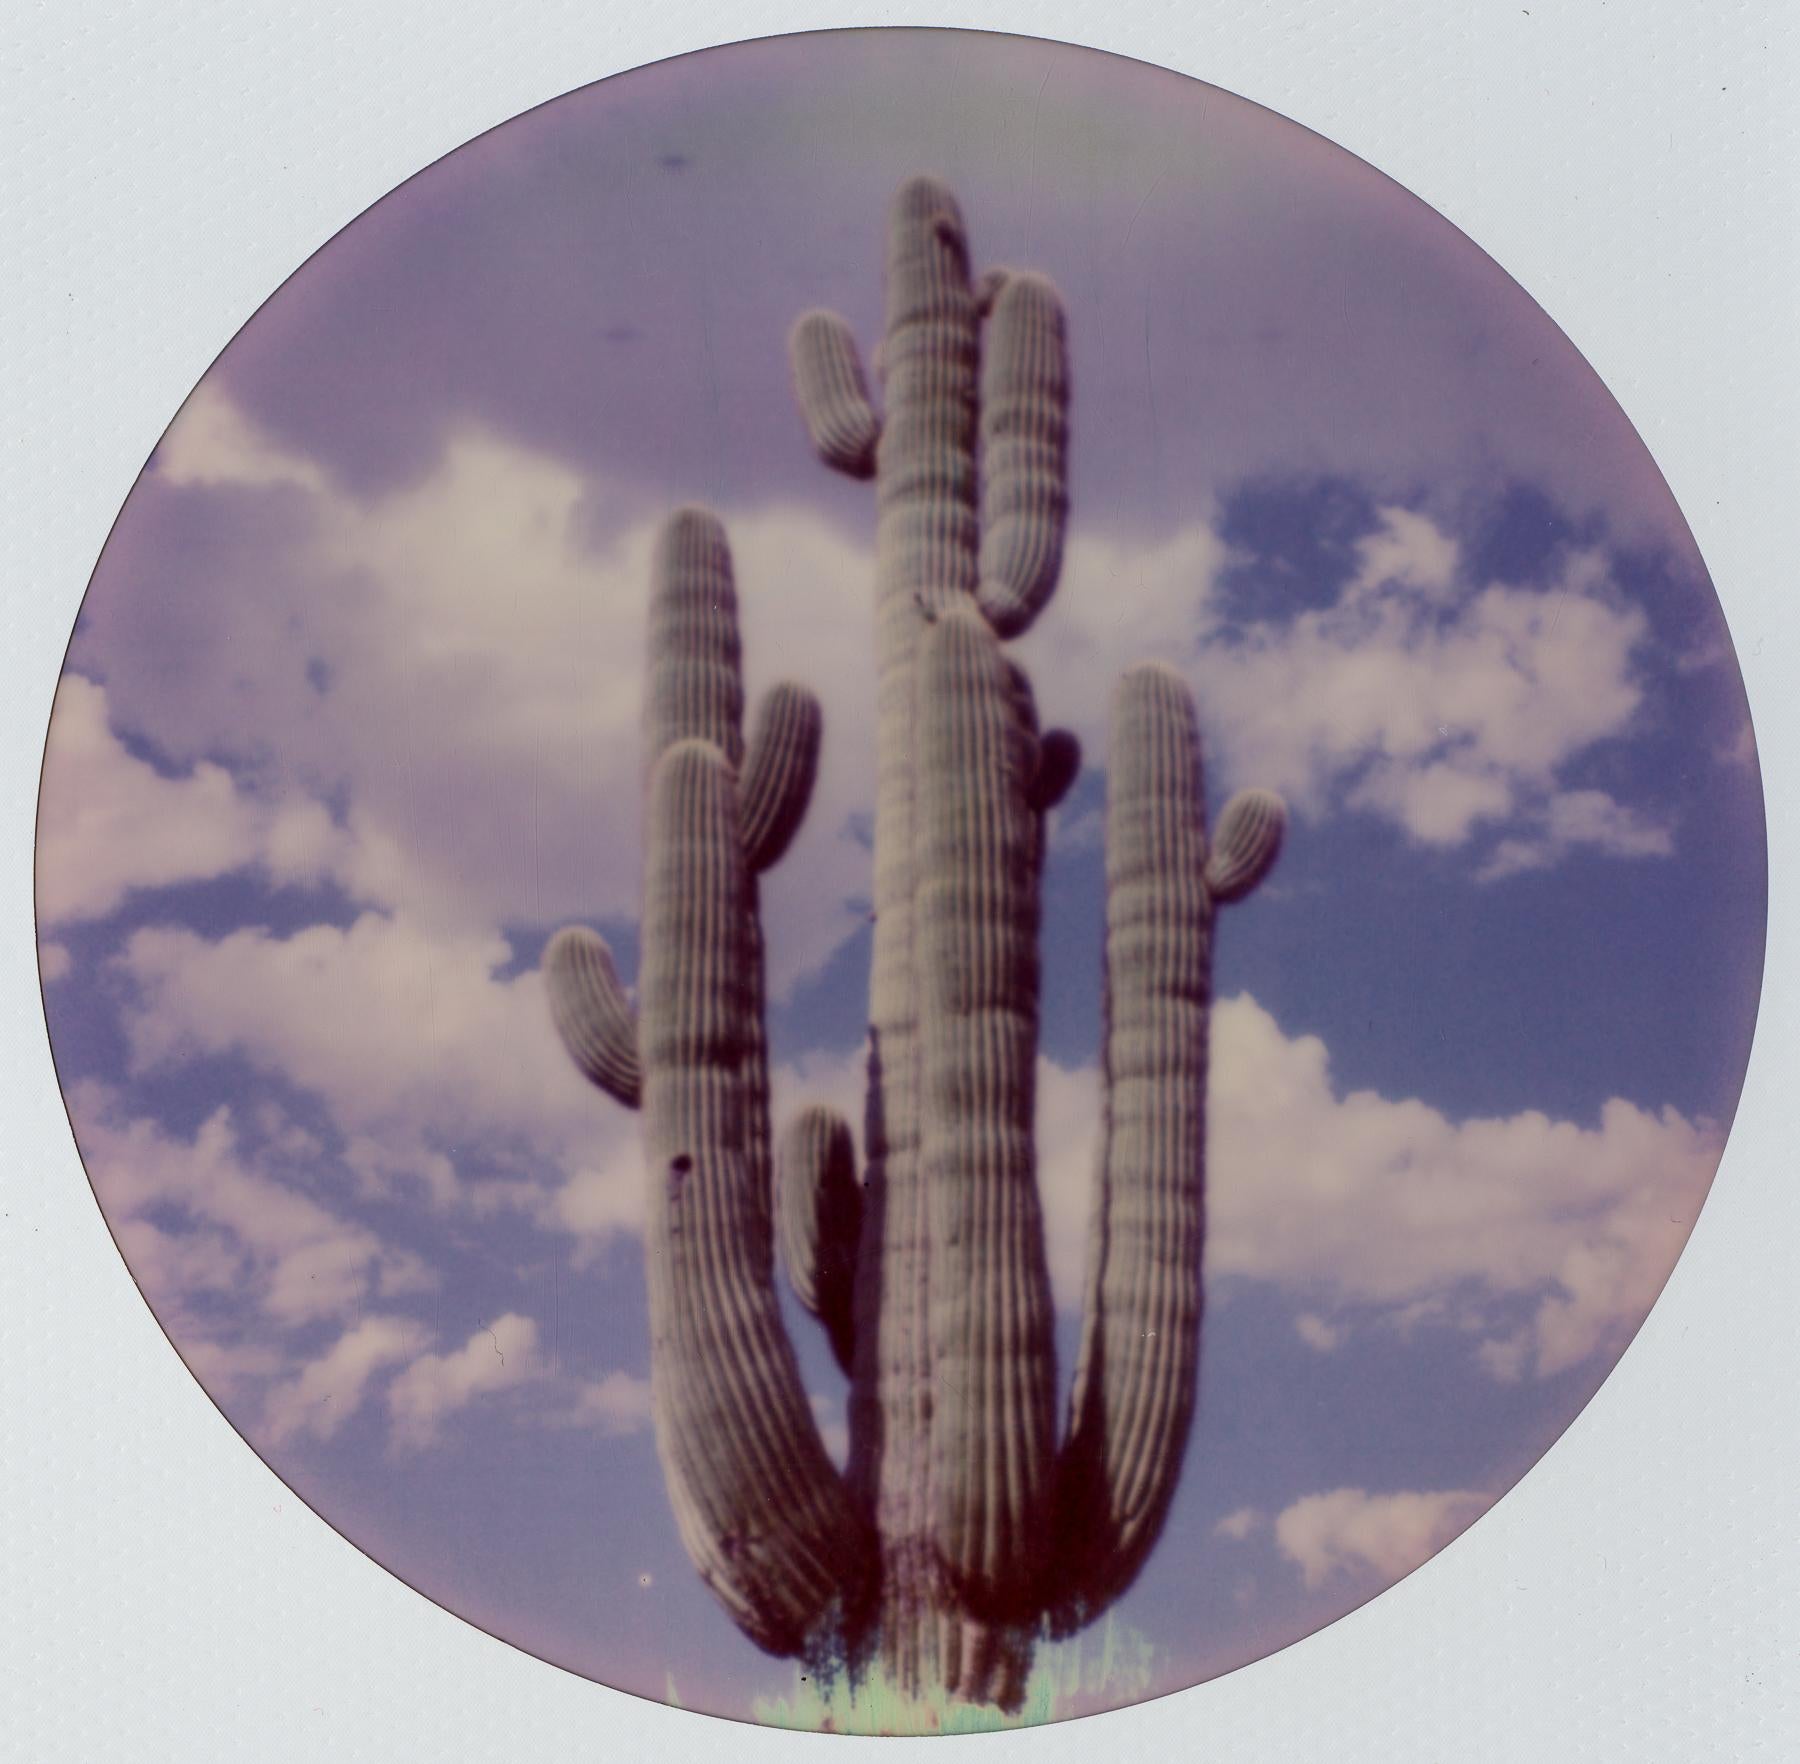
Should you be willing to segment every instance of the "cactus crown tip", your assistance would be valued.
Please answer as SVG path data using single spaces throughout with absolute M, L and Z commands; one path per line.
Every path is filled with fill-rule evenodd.
M 687 533 L 703 533 L 708 537 L 716 537 L 720 543 L 724 543 L 724 533 L 722 521 L 713 510 L 697 501 L 677 506 L 664 521 L 663 534 L 670 537 Z
M 554 962 L 583 947 L 590 947 L 600 940 L 597 933 L 585 925 L 571 924 L 558 928 L 545 945 L 544 960 L 546 964 Z
M 1187 680 L 1183 673 L 1171 663 L 1158 659 L 1138 662 L 1120 677 L 1116 690 L 1119 699 L 1124 700 L 1149 693 L 1162 694 L 1174 691 L 1184 696 L 1191 696 Z

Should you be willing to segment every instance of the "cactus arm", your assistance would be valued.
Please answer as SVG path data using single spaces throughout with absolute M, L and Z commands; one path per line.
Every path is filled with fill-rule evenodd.
M 1008 639 L 1026 630 L 1050 599 L 1060 574 L 1068 499 L 1066 475 L 1069 378 L 1063 309 L 1054 287 L 1039 274 L 1008 273 L 993 300 L 982 373 L 980 439 L 983 492 L 978 602 L 997 634 Z
M 856 480 L 873 477 L 881 422 L 872 405 L 853 334 L 847 322 L 834 312 L 814 311 L 801 316 L 790 332 L 789 356 L 796 399 L 816 451 L 826 464 Z
M 1016 1623 L 1035 1616 L 1054 1449 L 1054 1353 L 1051 1306 L 1032 1143 L 1037 1027 L 1036 874 L 1038 824 L 1025 796 L 1036 739 L 1023 740 L 1017 689 L 995 639 L 972 606 L 946 612 L 929 630 L 921 648 L 918 788 L 920 833 L 919 964 L 923 1064 L 921 1164 L 930 1197 L 933 1531 L 938 1557 L 964 1610 L 991 1624 Z
M 1236 794 L 1228 803 L 1216 826 L 1205 874 L 1208 889 L 1215 904 L 1228 904 L 1244 898 L 1262 881 L 1278 857 L 1285 831 L 1286 813 L 1282 799 L 1265 789 L 1249 789 Z
M 555 934 L 544 955 L 543 974 L 554 1026 L 577 1068 L 593 1083 L 627 1108 L 636 1109 L 640 1101 L 642 1074 L 638 1051 L 635 1014 L 619 980 L 611 954 L 604 940 L 584 926 L 569 926 Z
M 1062 1633 L 1089 1620 L 1133 1580 L 1161 1530 L 1180 1472 L 1194 1409 L 1202 1308 L 1203 1150 L 1212 910 L 1203 875 L 1207 849 L 1197 717 L 1187 688 L 1171 670 L 1152 664 L 1128 673 L 1115 698 L 1108 788 L 1105 1101 L 1104 1144 L 1090 1240 L 1087 1299 L 1058 1484 L 1058 1562 L 1063 1578 L 1051 1608 L 1052 1627 Z
M 856 1178 L 853 1141 L 848 1124 L 834 1110 L 814 1105 L 795 1117 L 781 1138 L 777 1154 L 777 1221 L 782 1253 L 796 1297 L 825 1326 L 839 1365 L 848 1373 L 852 1363 L 855 1258 L 862 1217 L 862 1192 Z
M 848 1621 L 866 1586 L 867 1540 L 823 1447 L 780 1316 L 766 1255 L 756 1253 L 758 1199 L 745 1147 L 744 1048 L 750 1012 L 744 947 L 746 886 L 732 769 L 711 743 L 683 740 L 666 751 L 651 774 L 640 1017 L 644 1072 L 643 1112 L 651 1182 L 647 1259 L 657 1446 L 682 1537 L 702 1577 L 749 1638 L 771 1653 L 802 1653 L 835 1623 Z
M 804 818 L 816 776 L 822 731 L 822 713 L 816 696 L 799 686 L 783 682 L 772 689 L 760 702 L 747 747 L 739 795 L 746 863 L 752 874 L 761 873 L 780 860 Z

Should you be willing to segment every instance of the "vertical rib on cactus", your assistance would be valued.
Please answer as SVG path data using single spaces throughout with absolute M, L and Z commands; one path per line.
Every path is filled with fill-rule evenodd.
M 1037 822 L 1026 798 L 1038 758 L 1035 733 L 1024 725 L 996 639 L 972 606 L 945 613 L 926 634 L 919 661 L 918 858 L 919 977 L 923 1049 L 921 1176 L 930 1198 L 933 1537 L 953 1591 L 970 1615 L 1001 1623 L 1034 1619 L 1055 1434 L 1052 1317 L 1033 1151 L 1038 975 L 1036 940 Z
M 731 769 L 712 743 L 685 739 L 658 759 L 650 782 L 641 997 L 645 1138 L 652 1180 L 647 1250 L 655 1421 L 665 1476 L 684 1542 L 705 1580 L 752 1640 L 774 1653 L 802 1652 L 854 1592 L 859 1529 L 836 1471 L 824 1452 L 756 1239 L 764 1226 L 747 1155 L 744 1056 L 751 1003 L 746 985 L 745 878 Z

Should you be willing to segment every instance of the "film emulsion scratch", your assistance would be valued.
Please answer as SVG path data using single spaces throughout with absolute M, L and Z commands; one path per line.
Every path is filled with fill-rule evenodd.
M 1732 643 L 1685 523 L 1628 422 L 1563 335 L 1473 243 L 1370 167 L 1251 103 L 1147 66 L 1027 39 L 912 30 L 793 36 L 685 57 L 571 93 L 448 155 L 351 224 L 270 299 L 189 397 L 129 496 L 82 608 L 49 732 L 38 842 L 39 951 L 56 1062 L 84 1163 L 121 1253 L 178 1352 L 247 1442 L 324 1519 L 426 1596 L 544 1660 L 643 1696 L 738 1719 L 847 1732 L 958 1732 L 1067 1718 L 1198 1683 L 1313 1632 L 1421 1565 L 1524 1475 L 1606 1377 L 1670 1273 L 1716 1169 L 1750 1047 L 1767 907 L 1760 776 Z

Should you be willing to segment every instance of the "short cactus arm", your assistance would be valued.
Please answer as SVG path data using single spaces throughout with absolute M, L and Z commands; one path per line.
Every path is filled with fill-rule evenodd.
M 748 742 L 739 795 L 746 864 L 754 875 L 779 862 L 804 818 L 817 772 L 822 729 L 822 713 L 816 696 L 802 687 L 782 682 L 761 700 Z
M 802 1653 L 837 1622 L 850 1622 L 865 1592 L 870 1544 L 821 1441 L 782 1322 L 766 1255 L 758 1250 L 761 1209 L 746 1144 L 744 1049 L 750 1033 L 744 871 L 732 767 L 711 743 L 684 740 L 666 751 L 651 775 L 640 1001 L 646 1147 L 651 1175 L 647 1257 L 657 1444 L 682 1538 L 703 1578 L 749 1638 L 772 1653 Z
M 996 639 L 971 605 L 945 612 L 924 634 L 919 663 L 919 960 L 922 1050 L 921 1170 L 930 1194 L 933 1535 L 938 1556 L 964 1611 L 1000 1625 L 1035 1619 L 1054 1451 L 1054 1353 L 1051 1304 L 1033 1152 L 1038 980 L 1036 886 L 1038 822 L 1027 801 L 1025 768 L 1037 744 L 1022 725 L 1022 703 Z
M 617 974 L 611 953 L 603 939 L 586 927 L 570 926 L 556 933 L 544 954 L 543 975 L 555 1028 L 578 1069 L 593 1083 L 629 1109 L 639 1106 L 642 1079 L 635 1015 Z
M 1066 475 L 1069 381 L 1064 316 L 1059 296 L 1049 280 L 1032 273 L 1007 274 L 995 295 L 987 329 L 981 388 L 981 469 L 984 480 L 978 602 L 997 634 L 1009 638 L 1025 630 L 1051 598 L 1060 574 L 1068 499 Z
M 1268 873 L 1278 856 L 1285 833 L 1286 811 L 1281 798 L 1268 790 L 1252 788 L 1238 793 L 1228 803 L 1216 826 L 1205 874 L 1207 885 L 1215 904 L 1230 904 L 1248 895 Z
M 847 322 L 834 312 L 814 311 L 803 315 L 794 325 L 789 338 L 790 362 L 796 399 L 816 451 L 826 464 L 854 479 L 873 477 L 881 422 L 872 405 L 853 334 Z
M 1104 1148 L 1094 1209 L 1084 1320 L 1057 1489 L 1057 1557 L 1061 1582 L 1049 1604 L 1052 1627 L 1064 1633 L 1092 1619 L 1133 1581 L 1162 1529 L 1180 1474 L 1194 1411 L 1202 1309 L 1205 1109 L 1213 913 L 1198 722 L 1189 689 L 1171 669 L 1151 664 L 1128 673 L 1115 699 L 1108 787 L 1105 1093 Z M 1220 873 L 1234 883 L 1265 872 L 1279 844 L 1280 800 L 1255 792 L 1221 826 Z
M 854 1273 L 862 1216 L 862 1193 L 856 1177 L 853 1139 L 848 1124 L 832 1109 L 814 1105 L 801 1112 L 783 1133 L 777 1150 L 777 1224 L 783 1256 L 794 1292 L 803 1306 L 824 1324 L 839 1364 L 847 1373 L 852 1366 Z

